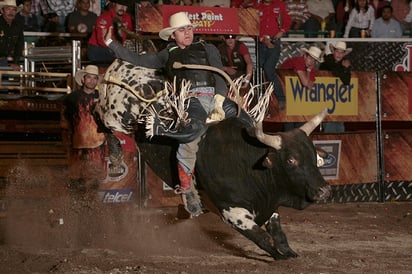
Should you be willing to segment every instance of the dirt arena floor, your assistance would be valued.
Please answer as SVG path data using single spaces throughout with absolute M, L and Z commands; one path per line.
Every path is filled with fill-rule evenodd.
M 177 207 L 141 209 L 135 206 L 104 206 L 77 197 L 63 197 L 48 199 L 15 199 L 9 203 L 6 217 L 1 218 L 0 273 L 183 273 L 412 273 L 412 202 L 331 204 L 316 204 L 303 211 L 281 208 L 282 225 L 292 248 L 299 253 L 299 258 L 275 261 L 251 242 L 227 225 L 215 214 L 209 213 L 193 219 L 177 219 Z

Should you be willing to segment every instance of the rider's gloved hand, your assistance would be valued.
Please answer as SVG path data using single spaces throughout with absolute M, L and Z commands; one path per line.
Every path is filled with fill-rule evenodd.
M 223 103 L 225 99 L 225 97 L 221 95 L 217 94 L 214 97 L 214 108 L 210 115 L 210 119 L 214 121 L 220 121 L 224 119 L 225 117 L 225 113 L 223 109 Z

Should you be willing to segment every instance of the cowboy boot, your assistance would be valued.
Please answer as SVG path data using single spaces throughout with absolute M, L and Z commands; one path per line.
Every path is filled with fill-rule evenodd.
M 207 131 L 207 127 L 204 122 L 200 121 L 196 119 L 190 119 L 189 123 L 177 129 L 169 129 L 164 126 L 160 121 L 155 119 L 153 125 L 153 135 L 169 137 L 175 139 L 180 143 L 188 143 L 194 140 L 199 136 L 203 135 Z
M 191 174 L 187 174 L 183 168 L 179 163 L 178 166 L 178 173 L 180 181 L 180 186 L 175 192 L 182 195 L 182 200 L 185 208 L 187 212 L 189 212 L 192 216 L 196 217 L 203 214 L 201 201 L 197 191 L 194 185 L 194 181 Z

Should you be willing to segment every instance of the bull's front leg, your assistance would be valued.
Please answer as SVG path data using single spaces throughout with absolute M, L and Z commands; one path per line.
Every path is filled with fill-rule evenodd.
M 279 246 L 277 245 L 283 241 L 279 241 L 279 237 L 274 237 L 269 233 L 256 224 L 254 220 L 255 216 L 251 212 L 244 208 L 240 208 L 236 207 L 235 208 L 229 207 L 231 208 L 222 210 L 222 215 L 225 221 L 232 225 L 235 229 L 247 238 L 254 242 L 258 246 L 262 249 L 269 253 L 274 259 L 285 259 L 298 256 L 290 248 L 287 252 L 284 245 Z M 285 235 L 283 234 L 284 239 L 286 239 Z
M 299 255 L 293 251 L 290 247 L 288 243 L 287 238 L 281 227 L 279 214 L 276 211 L 265 224 L 266 229 L 268 233 L 269 233 L 274 241 L 276 246 L 279 253 L 283 254 L 288 257 L 296 257 Z

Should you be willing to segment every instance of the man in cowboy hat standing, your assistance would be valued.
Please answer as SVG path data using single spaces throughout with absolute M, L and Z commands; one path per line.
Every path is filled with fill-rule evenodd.
M 103 40 L 103 33 L 107 33 L 110 27 L 112 27 L 114 22 L 118 22 L 122 24 L 126 29 L 133 32 L 134 31 L 131 14 L 127 13 L 127 9 L 129 4 L 129 0 L 111 0 L 111 5 L 109 9 L 105 11 L 97 18 L 94 29 L 89 39 L 88 44 L 88 56 L 89 60 L 97 64 L 108 64 L 112 63 L 115 58 L 115 55 L 113 51 L 107 47 Z M 118 32 L 112 34 L 112 38 L 122 44 L 126 41 L 126 33 L 122 32 L 121 33 L 119 29 Z M 113 32 L 113 28 L 111 28 L 109 32 Z
M 172 42 L 164 49 L 157 53 L 148 53 L 142 56 L 130 51 L 111 39 L 109 30 L 105 37 L 106 44 L 115 52 L 117 57 L 137 65 L 157 69 L 164 68 L 168 79 L 172 81 L 175 77 L 179 85 L 183 80 L 189 80 L 191 84 L 190 91 L 191 95 L 189 106 L 187 110 L 189 123 L 183 126 L 175 133 L 169 131 L 156 121 L 151 130 L 153 134 L 167 136 L 177 139 L 180 143 L 177 153 L 178 167 L 180 186 L 177 190 L 176 194 L 182 194 L 182 199 L 186 209 L 193 217 L 202 214 L 202 204 L 193 183 L 192 177 L 194 170 L 198 146 L 201 136 L 206 130 L 205 122 L 211 112 L 225 115 L 219 119 L 237 116 L 237 105 L 232 101 L 226 98 L 227 87 L 224 79 L 217 73 L 206 70 L 190 69 L 173 69 L 173 63 L 178 62 L 185 64 L 207 65 L 224 70 L 218 49 L 213 45 L 194 38 L 194 30 L 196 25 L 192 24 L 184 11 L 172 14 L 169 20 L 169 26 L 159 32 L 160 39 Z M 240 116 L 250 123 L 250 117 L 243 111 Z
M 97 131 L 98 127 L 90 110 L 91 106 L 98 100 L 98 91 L 95 89 L 101 80 L 97 66 L 89 65 L 84 69 L 76 72 L 75 79 L 80 88 L 71 93 L 65 98 L 62 113 L 61 125 L 64 130 L 68 130 L 68 137 L 66 141 L 70 144 L 69 174 L 71 181 L 71 186 L 77 188 L 92 187 L 97 187 L 100 181 L 105 178 L 104 168 L 105 146 L 105 138 L 104 134 Z
M 351 63 L 347 56 L 352 50 L 352 48 L 347 48 L 346 43 L 342 41 L 338 41 L 330 44 L 329 45 L 331 52 L 332 53 L 325 56 L 325 61 L 319 65 L 319 70 L 324 70 L 331 71 L 333 75 L 341 80 L 344 85 L 349 85 L 351 80 Z M 322 123 L 324 132 L 331 133 L 339 133 L 344 132 L 344 122 L 326 122 Z
M 16 4 L 16 0 L 5 0 L 0 2 L 0 8 L 1 12 L 0 21 L 0 67 L 5 67 L 10 66 L 12 69 L 17 71 L 20 70 L 19 63 L 21 57 L 23 52 L 24 44 L 24 26 L 22 21 L 16 19 L 16 15 L 19 9 Z

